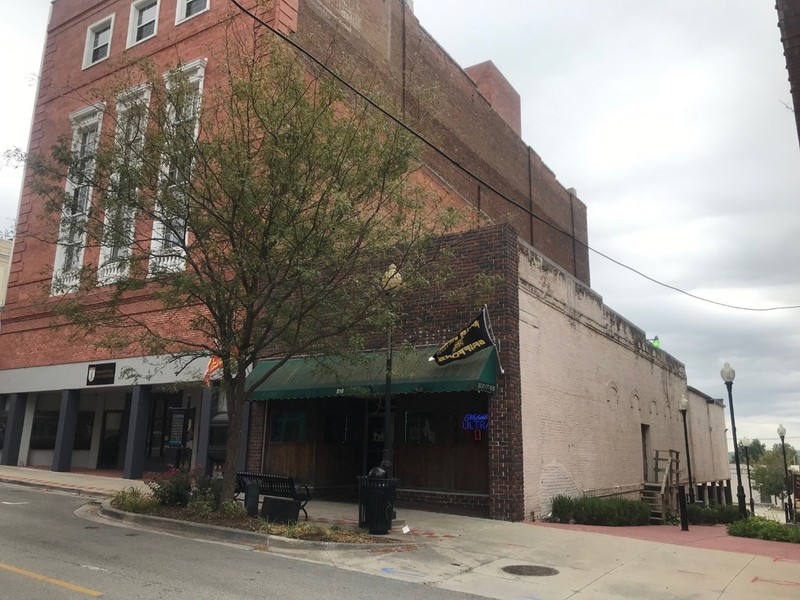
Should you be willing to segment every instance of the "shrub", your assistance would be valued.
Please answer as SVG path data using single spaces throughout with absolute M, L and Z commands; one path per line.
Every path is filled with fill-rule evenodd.
M 147 481 L 147 485 L 151 488 L 153 496 L 159 504 L 170 506 L 187 506 L 191 498 L 193 486 L 193 479 L 191 471 L 172 468 L 167 471 L 168 472 L 155 474 L 152 480 Z
M 215 511 L 220 505 L 223 479 L 219 478 L 211 477 L 206 474 L 199 468 L 192 472 L 193 484 L 192 499 L 199 496 L 204 502 L 209 502 Z
M 238 518 L 247 516 L 245 507 L 235 501 L 232 500 L 221 503 L 219 507 L 219 511 L 223 516 L 231 518 Z
M 138 513 L 142 513 L 146 512 L 156 503 L 154 499 L 137 488 L 131 487 L 119 491 L 112 497 L 112 505 L 116 508 L 125 512 Z
M 217 505 L 212 490 L 202 490 L 194 489 L 191 495 L 191 498 L 187 505 L 187 509 L 196 515 L 206 517 L 210 517 L 215 511 Z
M 200 511 L 200 505 L 208 504 L 213 511 L 219 507 L 221 499 L 222 479 L 210 477 L 199 467 L 194 470 L 178 469 L 172 468 L 164 473 L 155 474 L 151 480 L 147 481 L 147 485 L 151 488 L 153 496 L 159 504 L 170 506 L 188 506 L 193 503 Z
M 690 524 L 699 525 L 710 525 L 731 523 L 741 518 L 737 505 L 715 505 L 707 507 L 697 504 L 689 504 L 687 507 L 687 516 Z
M 551 502 L 551 509 L 550 520 L 553 522 L 569 523 L 572 517 L 573 499 L 564 495 L 558 495 L 553 498 Z
M 787 525 L 762 517 L 755 516 L 748 519 L 744 519 L 732 522 L 726 526 L 729 534 L 735 536 L 796 543 L 800 543 L 800 527 L 793 525 Z
M 687 515 L 689 523 L 695 525 L 713 525 L 717 523 L 717 513 L 713 508 L 704 506 L 697 504 L 687 504 Z
M 552 507 L 551 520 L 556 522 L 575 523 L 593 525 L 628 526 L 633 525 L 648 525 L 650 516 L 650 506 L 645 502 L 614 497 L 610 498 L 597 498 L 593 497 L 573 498 L 565 496 L 555 496 L 552 501 Z
M 718 517 L 718 523 L 725 524 L 732 523 L 742 519 L 740 514 L 738 505 L 732 504 L 734 505 L 718 505 L 714 507 Z

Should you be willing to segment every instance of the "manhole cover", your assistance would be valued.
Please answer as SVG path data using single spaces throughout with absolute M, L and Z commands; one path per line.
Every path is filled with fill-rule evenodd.
M 514 575 L 525 576 L 551 576 L 556 575 L 560 572 L 553 568 L 541 566 L 529 565 L 510 565 L 502 568 L 503 571 Z

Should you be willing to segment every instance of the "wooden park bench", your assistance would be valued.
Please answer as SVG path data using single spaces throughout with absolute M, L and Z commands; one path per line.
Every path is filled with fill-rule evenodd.
M 299 515 L 299 511 L 303 511 L 306 522 L 309 518 L 305 507 L 311 497 L 308 487 L 303 484 L 295 484 L 293 478 L 288 476 L 259 473 L 243 472 L 237 472 L 236 477 L 235 497 L 244 494 L 249 484 L 257 484 L 260 496 L 264 496 L 261 514 L 271 522 L 281 522 L 296 521 Z

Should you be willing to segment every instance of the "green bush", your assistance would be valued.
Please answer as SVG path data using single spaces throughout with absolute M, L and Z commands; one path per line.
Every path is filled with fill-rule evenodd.
M 558 495 L 553 498 L 551 502 L 551 508 L 550 521 L 555 522 L 569 523 L 572 517 L 573 511 L 573 506 L 574 502 L 572 498 L 564 495 Z
M 151 496 L 146 494 L 137 488 L 131 487 L 119 491 L 112 497 L 112 505 L 116 508 L 125 512 L 138 513 L 143 513 L 148 511 L 156 502 Z
M 232 500 L 221 503 L 219 507 L 219 511 L 223 516 L 233 518 L 239 518 L 247 515 L 246 510 L 244 506 L 235 501 Z
M 217 505 L 212 490 L 202 490 L 194 489 L 189 500 L 187 507 L 191 512 L 198 516 L 209 517 L 214 513 Z
M 754 538 L 775 541 L 779 541 L 795 543 L 800 543 L 800 528 L 796 525 L 791 525 L 783 524 L 773 520 L 758 516 L 736 521 L 727 525 L 727 530 L 729 534 L 734 536 Z
M 731 523 L 740 519 L 741 517 L 739 512 L 738 505 L 714 505 L 707 507 L 697 504 L 689 504 L 687 507 L 687 515 L 689 523 L 695 525 L 710 525 Z
M 551 521 L 558 522 L 594 525 L 626 526 L 637 525 L 648 525 L 650 516 L 650 505 L 644 502 L 613 497 L 609 498 L 597 498 L 593 497 L 573 498 L 561 495 L 552 498 L 552 506 Z
M 193 480 L 192 500 L 198 498 L 205 502 L 209 502 L 215 511 L 220 505 L 223 479 L 218 477 L 211 477 L 207 475 L 199 468 L 192 472 Z
M 742 518 L 740 514 L 738 505 L 718 505 L 714 507 L 718 515 L 718 523 L 727 524 L 740 520 Z
M 221 478 L 212 478 L 205 474 L 201 468 L 193 470 L 171 468 L 168 472 L 155 474 L 151 480 L 147 481 L 147 485 L 151 488 L 153 496 L 159 504 L 170 506 L 192 506 L 201 512 L 207 510 L 202 506 L 209 505 L 212 511 L 220 507 L 222 482 Z
M 166 472 L 155 474 L 152 480 L 147 481 L 147 485 L 151 488 L 152 494 L 158 503 L 167 506 L 187 506 L 191 499 L 192 487 L 192 474 L 187 470 L 183 470 L 172 468 Z
M 718 523 L 716 511 L 711 507 L 707 507 L 697 504 L 689 504 L 687 507 L 687 515 L 689 523 L 695 525 L 713 525 Z

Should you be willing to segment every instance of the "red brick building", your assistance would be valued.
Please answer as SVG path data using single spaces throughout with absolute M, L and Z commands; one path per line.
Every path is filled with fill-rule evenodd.
M 643 342 L 645 333 L 608 310 L 590 289 L 586 206 L 564 186 L 520 136 L 520 97 L 490 61 L 462 70 L 422 28 L 405 0 L 254 0 L 242 3 L 264 21 L 337 72 L 367 75 L 397 102 L 404 117 L 427 113 L 419 132 L 437 146 L 425 149 L 423 178 L 444 200 L 466 208 L 470 227 L 491 226 L 453 238 L 459 277 L 487 274 L 501 279 L 490 305 L 504 373 L 496 368 L 494 350 L 478 353 L 446 383 L 441 371 L 424 380 L 425 367 L 416 364 L 475 315 L 472 310 L 440 299 L 410 298 L 402 306 L 397 336 L 415 350 L 398 361 L 398 394 L 393 404 L 396 474 L 401 480 L 401 499 L 454 506 L 514 521 L 546 508 L 549 493 L 573 491 L 571 480 L 581 493 L 639 494 L 651 448 L 681 448 L 676 396 L 686 391 L 684 365 Z M 121 469 L 125 477 L 137 478 L 174 460 L 177 447 L 192 464 L 206 465 L 215 443 L 211 417 L 217 407 L 213 392 L 200 381 L 199 370 L 167 368 L 162 357 L 96 351 L 91 344 L 75 344 L 51 324 L 60 292 L 56 283 L 89 260 L 103 262 L 103 250 L 86 248 L 79 237 L 55 244 L 59 229 L 42 219 L 42 203 L 27 177 L 20 201 L 18 228 L 0 339 L 0 414 L 6 427 L 1 464 Z M 61 135 L 71 135 L 74 147 L 89 154 L 103 128 L 111 126 L 105 108 L 86 102 L 91 90 L 115 76 L 132 59 L 145 56 L 165 72 L 178 63 L 201 95 L 222 79 L 214 50 L 224 43 L 224 22 L 234 18 L 272 36 L 232 3 L 221 0 L 53 0 L 30 142 L 31 153 L 46 152 Z M 246 415 L 241 468 L 288 473 L 313 486 L 319 495 L 352 492 L 355 477 L 372 464 L 384 433 L 375 420 L 382 390 L 379 373 L 366 383 L 369 393 L 347 393 L 318 380 L 315 392 L 298 392 L 297 379 L 266 387 Z M 598 386 L 631 395 L 604 414 L 628 419 L 625 469 L 585 471 L 584 456 L 544 460 L 561 441 L 547 437 L 570 426 L 556 410 L 561 396 L 588 402 Z M 594 367 L 597 354 L 569 355 L 571 335 L 589 335 L 599 356 L 616 357 Z M 555 310 L 548 323 L 569 323 L 546 344 L 533 341 L 546 327 L 528 312 Z M 131 302 L 131 310 L 147 315 L 152 307 L 145 290 Z M 90 205 L 92 190 L 68 183 L 66 192 Z M 160 245 L 168 242 L 156 223 L 143 233 Z M 155 314 L 147 317 L 155 327 L 182 327 Z M 123 376 L 131 368 L 146 375 L 138 381 Z M 536 386 L 554 373 L 558 382 L 541 389 Z M 727 479 L 711 470 L 703 481 Z M 113 281 L 115 274 L 110 268 L 99 281 Z M 125 101 L 110 110 L 124 116 Z M 574 467 L 582 476 L 564 475 Z
M 800 7 L 795 0 L 777 0 L 776 5 L 779 19 L 778 24 L 784 49 L 786 63 L 798 133 L 798 138 L 800 142 Z

